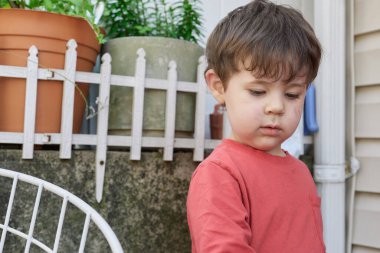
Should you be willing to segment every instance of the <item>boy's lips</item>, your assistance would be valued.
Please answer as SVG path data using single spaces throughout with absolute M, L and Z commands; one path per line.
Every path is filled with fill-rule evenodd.
M 260 130 L 264 135 L 271 136 L 277 136 L 281 133 L 282 129 L 277 125 L 265 125 L 261 127 L 260 126 Z

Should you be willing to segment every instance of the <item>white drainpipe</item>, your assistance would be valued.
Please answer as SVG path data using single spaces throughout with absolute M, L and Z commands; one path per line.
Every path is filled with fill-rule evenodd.
M 345 84 L 345 0 L 315 0 L 314 17 L 315 21 L 314 25 L 317 36 L 319 38 L 323 48 L 323 55 L 319 73 L 316 80 L 317 98 L 317 117 L 320 128 L 319 132 L 315 135 L 315 153 L 314 176 L 317 183 L 318 191 L 322 198 L 322 212 L 324 231 L 324 239 L 328 253 L 344 253 L 345 249 Z

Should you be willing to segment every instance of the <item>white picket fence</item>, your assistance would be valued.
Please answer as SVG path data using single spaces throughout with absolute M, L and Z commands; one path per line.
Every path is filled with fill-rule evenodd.
M 142 148 L 164 148 L 163 159 L 170 162 L 173 158 L 173 152 L 175 148 L 188 149 L 193 149 L 193 161 L 203 161 L 205 149 L 213 149 L 221 141 L 217 140 L 205 139 L 205 113 L 206 86 L 203 75 L 206 64 L 204 56 L 200 57 L 197 73 L 197 83 L 177 81 L 176 63 L 173 61 L 169 63 L 167 80 L 146 78 L 145 73 L 146 63 L 144 49 L 139 49 L 137 53 L 135 76 L 111 75 L 111 56 L 107 54 L 102 55 L 100 73 L 95 73 L 76 71 L 77 54 L 76 49 L 77 45 L 75 40 L 68 41 L 64 69 L 49 69 L 39 68 L 38 59 L 38 49 L 34 46 L 30 47 L 27 67 L 5 66 L 0 64 L 0 77 L 26 78 L 26 93 L 24 123 L 24 132 L 0 132 L 0 143 L 15 144 L 22 144 L 22 159 L 33 159 L 34 144 L 51 144 L 60 145 L 60 159 L 71 159 L 72 145 L 91 145 L 96 146 L 96 199 L 100 202 L 102 195 L 107 153 L 107 147 L 115 146 L 120 147 L 130 147 L 130 160 L 140 160 Z M 63 81 L 63 94 L 61 126 L 61 133 L 35 133 L 35 123 L 37 91 L 38 80 L 56 80 Z M 72 134 L 75 82 L 92 84 L 99 83 L 99 95 L 98 99 L 99 109 L 97 116 L 97 134 Z M 130 136 L 108 135 L 108 122 L 110 89 L 111 85 L 134 87 L 132 130 Z M 146 88 L 167 90 L 165 132 L 164 137 L 147 137 L 142 135 L 144 92 Z M 194 134 L 193 138 L 175 138 L 175 111 L 176 95 L 177 91 L 196 93 L 196 101 Z

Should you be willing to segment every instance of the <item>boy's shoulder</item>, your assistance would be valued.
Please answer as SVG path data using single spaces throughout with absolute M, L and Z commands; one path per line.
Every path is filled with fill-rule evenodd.
M 236 178 L 241 177 L 243 167 L 250 166 L 248 167 L 254 168 L 256 165 L 255 159 L 257 162 L 260 158 L 256 156 L 255 152 L 248 146 L 229 139 L 224 139 L 211 153 L 208 157 L 199 164 L 197 168 L 193 173 L 193 177 L 197 174 L 206 175 L 204 174 L 214 175 L 219 174 Z
M 248 150 L 244 150 L 245 147 L 241 144 L 235 142 L 228 139 L 224 139 L 211 153 L 200 165 L 200 167 L 201 167 L 207 164 L 216 164 L 222 167 L 233 164 L 235 159 L 240 156 L 244 155 L 247 151 Z
M 229 164 L 233 162 L 231 158 L 236 151 L 230 144 L 229 141 L 224 139 L 219 145 L 217 145 L 213 151 L 198 165 L 197 169 L 214 165 L 218 167 L 226 167 L 228 163 Z
M 231 148 L 222 141 L 211 153 L 211 154 L 200 163 L 193 173 L 192 177 L 191 184 L 202 185 L 207 185 L 210 187 L 218 185 L 222 182 L 232 181 L 236 181 L 240 178 L 239 174 L 239 170 L 236 165 L 234 160 L 232 157 L 235 152 L 229 149 Z

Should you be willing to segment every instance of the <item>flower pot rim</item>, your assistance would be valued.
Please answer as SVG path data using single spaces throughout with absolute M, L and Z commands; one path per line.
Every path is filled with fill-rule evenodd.
M 78 18 L 83 20 L 86 21 L 91 27 L 91 24 L 84 18 L 80 16 L 70 15 L 58 13 L 41 10 L 22 9 L 18 8 L 0 8 L 0 11 L 19 12 L 17 11 L 24 12 L 28 12 L 43 13 L 45 13 L 41 15 L 50 15 L 63 16 L 69 18 L 78 19 Z
M 189 41 L 181 39 L 168 37 L 160 36 L 126 36 L 122 37 L 119 37 L 110 39 L 106 42 L 113 41 L 125 40 L 134 39 L 146 39 L 148 38 L 154 40 L 164 40 L 179 41 L 180 43 L 187 44 L 200 47 L 200 48 L 204 48 L 202 46 L 198 44 L 191 41 Z
M 52 18 L 61 19 L 65 19 L 59 23 L 61 26 L 72 25 L 76 25 L 78 31 L 74 32 L 82 38 L 77 40 L 77 44 L 78 43 L 84 44 L 94 49 L 99 50 L 99 43 L 94 30 L 89 22 L 84 18 L 80 16 L 74 16 L 70 15 L 62 14 L 39 10 L 20 9 L 10 8 L 0 8 L 0 31 L 0 35 L 7 34 L 7 35 L 12 34 L 17 35 L 19 30 L 23 29 L 24 30 L 27 28 L 23 27 L 18 27 L 9 22 L 1 22 L 1 20 L 7 19 L 10 16 L 14 17 L 17 12 L 20 18 L 26 18 L 26 12 L 34 18 L 31 22 L 26 22 L 25 26 L 31 26 L 33 22 L 37 22 L 43 19 L 49 20 L 45 22 L 41 25 L 50 25 Z M 85 36 L 78 30 L 86 27 L 93 32 L 93 36 Z M 42 27 L 38 27 L 36 35 L 42 37 L 46 37 L 45 32 L 47 30 Z M 67 40 L 72 38 L 68 38 L 60 31 L 56 31 L 54 36 L 63 40 Z M 7 30 L 7 27 L 17 27 L 15 29 Z M 32 30 L 27 33 L 32 35 Z M 8 15 L 6 18 L 6 14 Z

